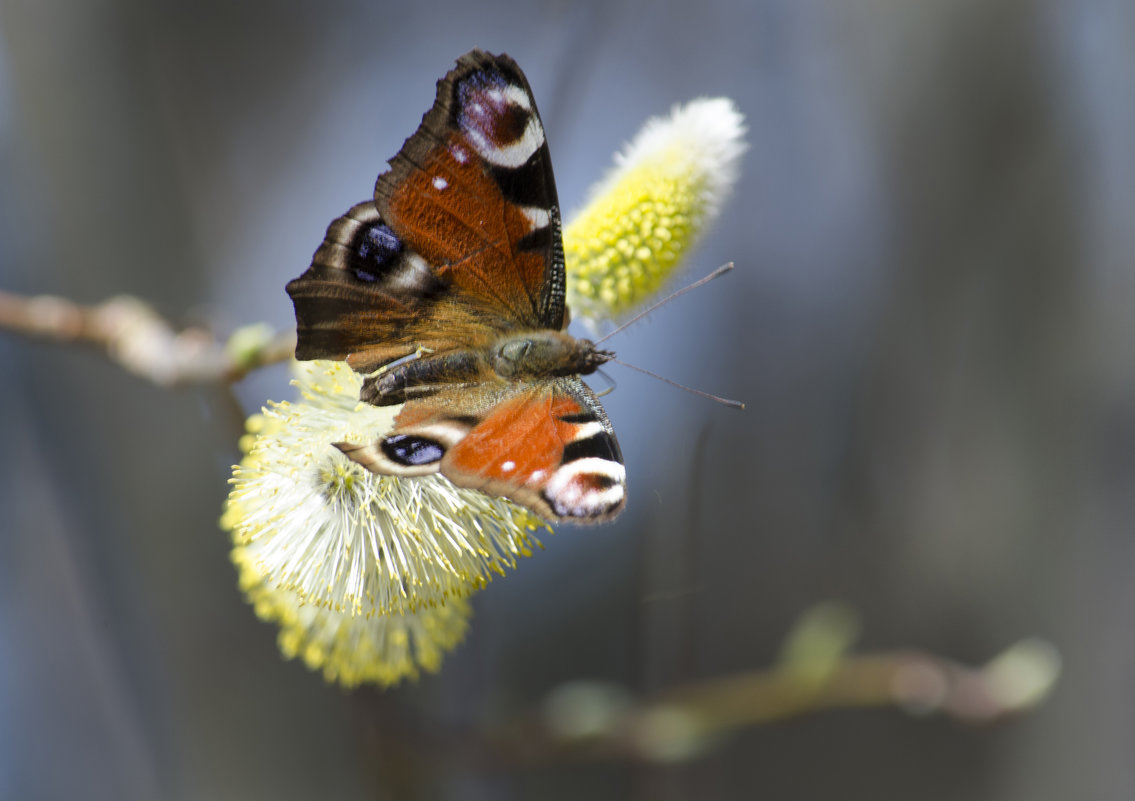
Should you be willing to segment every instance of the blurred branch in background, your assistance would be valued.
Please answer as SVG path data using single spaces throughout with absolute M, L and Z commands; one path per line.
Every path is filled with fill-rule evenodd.
M 290 359 L 295 349 L 295 331 L 277 333 L 263 323 L 241 327 L 222 343 L 212 332 L 200 327 L 189 327 L 179 331 L 142 300 L 131 296 L 117 296 L 94 306 L 84 306 L 58 296 L 43 295 L 29 297 L 0 291 L 0 328 L 33 337 L 69 344 L 93 345 L 123 368 L 160 386 L 237 381 L 255 369 Z
M 804 613 L 788 635 L 777 663 L 771 668 L 726 675 L 673 687 L 650 699 L 640 700 L 621 685 L 596 681 L 567 682 L 550 692 L 536 709 L 474 731 L 449 732 L 441 737 L 452 747 L 445 752 L 459 754 L 473 764 L 527 765 L 622 760 L 653 763 L 687 763 L 714 751 L 743 729 L 828 710 L 895 707 L 916 715 L 940 714 L 967 725 L 988 725 L 1028 711 L 1048 699 L 1061 673 L 1061 656 L 1051 644 L 1037 639 L 1025 639 L 1013 644 L 983 666 L 971 667 L 930 652 L 911 649 L 855 654 L 849 652 L 860 630 L 857 614 L 842 604 L 831 602 L 818 604 Z M 384 753 L 397 753 L 400 759 L 414 759 L 404 748 L 408 729 L 424 741 L 436 736 L 438 728 L 407 720 L 386 733 L 376 732 Z
M 541 714 L 489 738 L 499 751 L 525 761 L 571 752 L 578 758 L 608 759 L 621 758 L 659 762 L 684 762 L 713 750 L 727 736 L 745 728 L 830 709 L 896 706 L 917 714 L 941 714 L 967 724 L 988 724 L 1025 711 L 1047 699 L 1060 674 L 1060 656 L 1050 644 L 1037 640 L 1023 640 L 1009 647 L 984 666 L 970 667 L 940 656 L 913 649 L 855 655 L 849 652 L 859 630 L 858 615 L 840 603 L 822 603 L 805 612 L 789 634 L 777 664 L 771 668 L 718 677 L 671 688 L 648 702 L 636 702 L 623 689 L 604 683 L 573 683 L 561 686 L 547 697 Z

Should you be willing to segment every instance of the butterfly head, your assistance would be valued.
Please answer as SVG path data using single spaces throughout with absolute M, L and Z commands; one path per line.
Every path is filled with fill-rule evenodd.
M 584 339 L 577 339 L 561 331 L 545 330 L 535 330 L 506 335 L 501 337 L 490 351 L 489 357 L 490 365 L 496 374 L 506 380 L 540 379 L 593 373 L 600 366 L 615 356 L 612 352 L 597 349 L 592 341 Z

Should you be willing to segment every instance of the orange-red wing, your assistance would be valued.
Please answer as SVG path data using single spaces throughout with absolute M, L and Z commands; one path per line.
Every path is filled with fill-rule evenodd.
M 604 411 L 588 388 L 579 379 L 567 378 L 523 387 L 494 406 L 479 423 L 445 453 L 439 470 L 455 484 L 507 497 L 527 506 L 546 519 L 597 522 L 611 518 L 622 508 L 625 498 L 625 472 L 619 445 Z
M 474 51 L 461 59 L 455 69 L 439 82 L 436 101 L 417 131 L 390 162 L 392 169 L 377 179 L 374 202 L 388 225 L 446 281 L 452 283 L 463 296 L 497 314 L 504 322 L 560 330 L 564 319 L 564 274 L 558 203 L 544 130 L 528 83 L 511 58 Z
M 405 403 L 391 431 L 370 443 L 336 443 L 345 455 L 373 472 L 385 475 L 418 476 L 439 471 L 455 485 L 501 496 L 526 506 L 545 520 L 591 523 L 612 519 L 624 506 L 626 490 L 625 471 L 619 447 L 605 413 L 594 394 L 576 377 L 513 386 L 500 394 L 500 389 L 451 390 Z

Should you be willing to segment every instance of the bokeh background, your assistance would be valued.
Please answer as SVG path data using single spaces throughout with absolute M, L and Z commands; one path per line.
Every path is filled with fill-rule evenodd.
M 750 147 L 736 194 L 690 264 L 693 276 L 733 259 L 739 270 L 659 312 L 614 342 L 623 359 L 749 404 L 737 413 L 613 367 L 617 390 L 604 400 L 625 451 L 633 494 L 627 512 L 609 528 L 558 530 L 541 553 L 478 596 L 472 634 L 435 677 L 393 690 L 345 693 L 277 654 L 274 631 L 241 602 L 218 518 L 243 413 L 292 394 L 283 367 L 262 371 L 235 387 L 240 407 L 221 389 L 161 390 L 125 373 L 94 352 L 0 337 L 0 797 L 116 799 L 627 799 L 1128 799 L 1135 796 L 1135 354 L 1135 5 L 1128 0 L 789 0 L 247 3 L 108 0 L 2 0 L 0 21 L 0 288 L 96 302 L 122 292 L 142 296 L 179 323 L 207 323 L 223 333 L 257 320 L 290 325 L 284 282 L 303 271 L 329 220 L 371 193 L 374 178 L 431 104 L 435 81 L 471 46 L 511 53 L 526 70 L 543 112 L 564 210 L 571 210 L 645 118 L 698 95 L 730 95 L 748 118 Z M 862 614 L 865 650 L 909 645 L 978 664 L 1022 636 L 1041 636 L 1060 648 L 1066 669 L 1054 697 L 1029 715 L 986 729 L 886 709 L 822 713 L 745 731 L 688 764 L 483 763 L 445 735 L 532 709 L 563 681 L 602 678 L 641 694 L 771 663 L 794 618 L 816 601 L 842 598 Z

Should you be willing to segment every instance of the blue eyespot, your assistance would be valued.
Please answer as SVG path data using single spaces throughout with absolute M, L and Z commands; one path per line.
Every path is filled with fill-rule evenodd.
M 355 242 L 355 253 L 359 262 L 353 265 L 353 272 L 359 280 L 370 283 L 378 281 L 384 272 L 389 269 L 392 262 L 397 259 L 402 249 L 402 242 L 386 224 L 375 224 L 363 229 L 358 233 Z
M 444 455 L 445 451 L 440 444 L 427 438 L 410 435 L 394 435 L 384 439 L 380 446 L 384 454 L 392 461 L 405 466 L 418 466 L 439 461 Z

